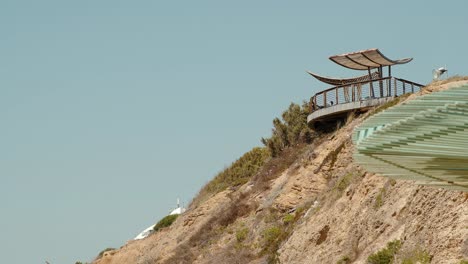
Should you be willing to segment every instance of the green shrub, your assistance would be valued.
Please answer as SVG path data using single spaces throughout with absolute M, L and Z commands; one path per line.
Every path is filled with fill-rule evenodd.
M 153 230 L 156 231 L 161 230 L 159 229 L 167 227 L 171 225 L 176 220 L 179 215 L 177 214 L 173 214 L 175 215 L 170 215 L 166 216 L 159 221 L 154 227 Z
M 385 188 L 381 188 L 379 192 L 376 197 L 374 204 L 374 209 L 376 209 L 380 208 L 383 204 L 384 202 Z
M 267 245 L 271 245 L 275 243 L 280 237 L 281 233 L 282 235 L 282 230 L 281 228 L 277 226 L 272 226 L 274 227 L 267 228 L 263 233 L 264 244 Z
M 283 219 L 283 223 L 286 225 L 291 223 L 295 220 L 295 216 L 291 214 L 288 214 L 284 216 Z
M 107 248 L 103 250 L 98 254 L 98 255 L 97 259 L 102 258 L 105 252 L 113 250 L 115 250 L 115 248 Z
M 468 260 L 463 259 L 463 260 L 460 261 L 459 264 L 468 264 Z
M 247 227 L 242 227 L 241 229 L 237 230 L 236 235 L 237 242 L 243 242 L 247 237 L 249 231 Z
M 389 264 L 393 263 L 395 256 L 398 252 L 400 249 L 402 244 L 400 240 L 396 240 L 388 243 L 386 248 L 383 249 L 375 253 L 370 255 L 367 260 L 367 264 Z
M 351 263 L 351 259 L 347 256 L 343 256 L 340 260 L 338 260 L 336 264 L 347 264 Z
M 311 205 L 311 202 L 306 202 L 297 208 L 294 214 L 288 214 L 281 216 L 278 211 L 270 209 L 270 213 L 264 215 L 264 219 L 265 223 L 271 223 L 270 227 L 266 228 L 262 233 L 261 250 L 260 255 L 267 255 L 267 259 L 268 263 L 279 263 L 278 253 L 277 252 L 281 245 L 292 233 L 294 231 L 295 223 L 301 219 Z
M 261 254 L 267 254 L 267 261 L 269 264 L 274 263 L 279 263 L 279 260 L 277 251 L 281 243 L 288 235 L 286 230 L 280 226 L 273 226 L 264 230 L 263 233 L 262 249 Z
M 338 180 L 333 188 L 337 193 L 341 194 L 351 183 L 354 177 L 354 175 L 353 173 L 349 173 L 338 179 Z
M 313 132 L 307 125 L 307 117 L 309 113 L 308 105 L 305 101 L 302 106 L 297 104 L 291 103 L 288 109 L 282 113 L 282 120 L 276 117 L 273 121 L 272 137 L 268 138 L 262 138 L 261 140 L 264 145 L 270 150 L 272 157 L 277 157 L 282 151 L 288 147 L 297 145 L 303 143 L 310 143 L 313 138 Z

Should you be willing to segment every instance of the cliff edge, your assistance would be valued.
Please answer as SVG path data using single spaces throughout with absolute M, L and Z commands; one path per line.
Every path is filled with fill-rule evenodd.
M 244 184 L 229 187 L 221 191 L 195 198 L 189 208 L 169 227 L 156 232 L 144 239 L 129 242 L 119 249 L 107 252 L 93 263 L 100 264 L 133 263 L 340 263 L 368 263 L 371 255 L 379 257 L 380 252 L 389 252 L 395 263 L 461 263 L 468 258 L 468 192 L 456 191 L 420 186 L 411 181 L 393 180 L 367 172 L 352 160 L 354 148 L 351 138 L 353 129 L 379 108 L 359 116 L 350 116 L 345 125 L 335 131 L 318 135 L 311 144 L 293 146 L 276 158 L 272 158 L 253 176 Z M 460 79 L 435 83 L 422 89 L 420 95 L 467 83 L 468 81 Z M 400 104 L 419 95 L 416 95 L 394 99 Z M 399 245 L 392 250 L 390 245 Z

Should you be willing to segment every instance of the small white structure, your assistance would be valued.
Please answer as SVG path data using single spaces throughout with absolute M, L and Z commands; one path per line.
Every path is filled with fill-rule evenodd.
M 178 197 L 177 202 L 177 208 L 173 210 L 172 211 L 169 215 L 180 214 L 184 213 L 186 210 L 186 209 L 180 206 L 180 202 Z
M 154 228 L 156 224 L 153 224 L 153 225 L 149 227 L 144 230 L 134 238 L 134 240 L 138 240 L 143 239 L 149 236 L 154 230 Z M 178 198 L 177 200 L 177 208 L 171 211 L 169 215 L 173 215 L 185 213 L 186 209 L 180 206 L 180 202 Z
M 155 225 L 157 224 L 153 224 L 153 225 L 149 227 L 144 230 L 133 239 L 135 240 L 139 240 L 145 238 L 151 234 L 154 230 L 153 230 Z

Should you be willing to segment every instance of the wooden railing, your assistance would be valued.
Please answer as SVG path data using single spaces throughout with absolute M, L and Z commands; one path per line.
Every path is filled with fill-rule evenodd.
M 320 92 L 311 97 L 310 104 L 310 108 L 311 112 L 320 109 L 332 106 L 332 105 L 341 104 L 385 97 L 399 96 L 406 93 L 413 93 L 419 91 L 423 85 L 403 79 L 392 77 L 382 78 L 352 83 L 333 87 Z

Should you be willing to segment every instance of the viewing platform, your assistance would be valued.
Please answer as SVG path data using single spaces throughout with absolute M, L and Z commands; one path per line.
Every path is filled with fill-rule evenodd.
M 320 81 L 335 86 L 317 93 L 311 97 L 309 106 L 310 114 L 306 120 L 310 126 L 316 127 L 322 123 L 331 123 L 344 118 L 351 112 L 364 112 L 375 106 L 383 104 L 391 100 L 395 97 L 408 93 L 418 92 L 423 85 L 407 80 L 391 76 L 391 66 L 410 62 L 413 58 L 408 58 L 397 60 L 391 60 L 386 57 L 377 49 L 371 49 L 339 55 L 331 56 L 330 59 L 336 63 L 347 68 L 358 70 L 367 70 L 367 74 L 361 76 L 350 78 L 335 78 L 325 77 L 311 72 L 307 72 Z M 388 67 L 388 76 L 383 78 L 383 67 Z

